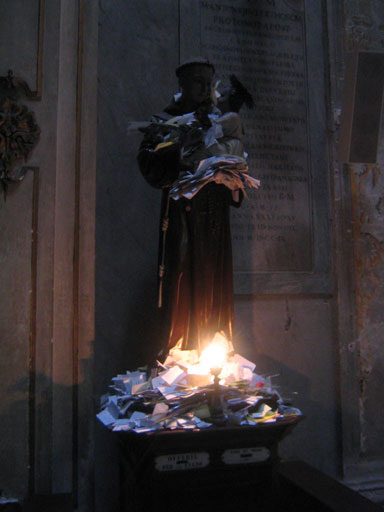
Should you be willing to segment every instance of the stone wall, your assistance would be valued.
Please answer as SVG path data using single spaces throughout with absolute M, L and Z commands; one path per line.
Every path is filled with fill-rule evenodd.
M 383 344 L 382 334 L 384 318 L 383 307 L 384 238 L 383 227 L 383 202 L 384 186 L 382 166 L 384 157 L 383 138 L 383 129 L 378 142 L 376 163 L 350 163 L 346 166 L 345 171 L 351 184 L 353 227 L 353 241 L 355 294 L 356 302 L 356 344 L 354 348 L 358 353 L 356 371 L 354 377 L 358 382 L 359 418 L 359 440 L 355 447 L 355 462 L 346 468 L 346 474 L 358 489 L 384 489 L 384 480 L 382 476 L 383 460 L 383 447 L 381 442 L 384 432 L 384 422 L 381 391 L 384 373 Z M 352 0 L 344 3 L 345 31 L 345 52 L 355 55 L 359 52 L 376 52 L 383 62 L 384 36 L 384 15 L 381 2 L 357 2 Z M 376 108 L 379 112 L 383 106 L 379 98 Z M 379 69 L 372 70 L 372 76 L 379 76 Z M 381 98 L 383 93 L 383 87 L 381 78 Z
M 232 69 L 254 93 L 257 110 L 243 111 L 252 172 L 263 179 L 263 189 L 253 194 L 233 219 L 236 292 L 236 351 L 256 362 L 259 373 L 280 375 L 274 379 L 284 396 L 291 396 L 307 417 L 282 445 L 282 456 L 300 458 L 333 475 L 343 476 L 359 489 L 384 488 L 381 475 L 383 456 L 381 442 L 384 420 L 380 403 L 383 366 L 381 345 L 383 280 L 382 179 L 383 144 L 381 136 L 377 164 L 341 164 L 336 156 L 343 91 L 345 52 L 358 49 L 382 52 L 384 39 L 381 1 L 261 0 L 256 8 L 246 1 L 178 0 L 89 0 L 13 2 L 0 4 L 1 42 L 0 75 L 4 76 L 10 68 L 39 93 L 36 100 L 21 99 L 35 115 L 42 132 L 28 165 L 36 169 L 28 172 L 23 182 L 10 186 L 6 202 L 0 199 L 1 359 L 0 487 L 7 496 L 22 498 L 30 494 L 72 493 L 81 510 L 116 510 L 118 495 L 118 452 L 111 435 L 94 418 L 99 398 L 115 374 L 145 363 L 156 351 L 156 279 L 159 191 L 150 188 L 140 176 L 135 157 L 142 136 L 130 127 L 133 121 L 144 121 L 167 104 L 178 84 L 172 70 L 187 56 L 205 53 L 215 61 L 224 83 Z M 303 74 L 296 85 L 284 73 Z M 283 186 L 286 176 L 301 178 Z M 94 257 L 96 252 L 96 287 L 94 291 Z M 269 80 L 270 95 L 260 74 Z M 345 27 L 345 47 L 340 28 Z M 94 329 L 94 300 L 96 296 L 96 317 Z

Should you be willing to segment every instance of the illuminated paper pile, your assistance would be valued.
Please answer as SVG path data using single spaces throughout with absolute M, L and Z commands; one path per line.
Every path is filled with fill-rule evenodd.
M 239 355 L 228 351 L 229 345 L 224 338 L 218 335 L 199 358 L 196 350 L 186 351 L 176 348 L 172 349 L 163 364 L 159 363 L 159 368 L 152 371 L 151 376 L 147 377 L 147 372 L 140 370 L 119 375 L 112 379 L 111 393 L 102 397 L 102 410 L 97 416 L 102 423 L 114 431 L 132 431 L 140 433 L 164 429 L 200 429 L 210 427 L 214 421 L 212 416 L 212 397 L 219 401 L 225 423 L 235 425 L 256 425 L 261 422 L 275 422 L 290 415 L 301 415 L 299 410 L 285 405 L 279 394 L 271 387 L 271 380 L 255 373 L 255 364 Z M 219 383 L 213 384 L 214 374 L 218 375 Z

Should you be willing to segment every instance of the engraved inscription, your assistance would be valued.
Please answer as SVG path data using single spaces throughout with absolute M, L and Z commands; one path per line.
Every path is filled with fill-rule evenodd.
M 159 456 L 155 458 L 155 467 L 157 471 L 180 471 L 192 469 L 198 469 L 206 467 L 209 465 L 209 454 L 205 452 L 191 452 L 193 453 L 173 454 Z
M 215 63 L 217 76 L 226 82 L 231 73 L 235 73 L 253 95 L 255 102 L 254 110 L 243 109 L 241 113 L 246 133 L 245 143 L 248 154 L 250 173 L 261 180 L 261 188 L 257 191 L 250 191 L 241 208 L 232 212 L 232 233 L 235 272 L 311 271 L 313 266 L 312 257 L 311 185 L 309 155 L 308 110 L 308 83 L 306 67 L 305 24 L 304 10 L 290 8 L 286 3 L 272 0 L 260 0 L 257 4 L 239 0 L 235 6 L 229 0 L 218 2 L 211 0 L 201 0 L 201 33 L 203 53 Z

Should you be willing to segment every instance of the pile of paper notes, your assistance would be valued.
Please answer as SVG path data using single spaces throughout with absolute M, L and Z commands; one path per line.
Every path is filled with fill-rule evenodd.
M 210 407 L 213 395 L 219 401 L 226 424 L 239 425 L 256 425 L 262 422 L 276 422 L 287 416 L 301 414 L 299 410 L 286 405 L 276 390 L 272 389 L 270 377 L 263 377 L 255 373 L 255 364 L 235 353 L 228 355 L 221 368 L 219 386 L 213 384 L 213 377 L 199 360 L 197 351 L 176 349 L 171 350 L 164 364 L 159 363 L 159 367 L 152 370 L 150 376 L 142 369 L 117 376 L 112 379 L 111 392 L 101 398 L 101 411 L 97 416 L 102 423 L 114 431 L 132 431 L 140 433 L 163 429 L 200 429 L 212 426 L 212 412 Z
M 200 161 L 198 168 L 194 173 L 186 173 L 176 181 L 170 191 L 170 197 L 177 200 L 183 197 L 190 199 L 195 195 L 208 183 L 212 181 L 224 185 L 231 190 L 242 190 L 245 194 L 245 187 L 258 189 L 260 185 L 260 181 L 247 174 L 248 168 L 246 161 L 243 157 L 232 155 L 223 155 L 221 156 L 213 156 Z

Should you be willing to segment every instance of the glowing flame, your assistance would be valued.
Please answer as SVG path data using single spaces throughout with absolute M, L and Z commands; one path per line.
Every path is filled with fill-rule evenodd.
M 186 378 L 186 384 L 193 387 L 208 385 L 214 381 L 213 377 L 221 375 L 230 382 L 243 379 L 237 364 L 230 359 L 234 356 L 233 344 L 221 333 L 217 332 L 212 340 L 199 355 L 198 350 L 181 350 L 181 342 L 171 349 L 167 357 L 162 366 L 167 370 L 175 365 L 185 372 Z
M 200 364 L 208 369 L 217 368 L 222 368 L 226 362 L 229 349 L 229 344 L 227 340 L 224 336 L 219 333 L 216 333 L 214 338 L 210 344 L 205 348 L 201 354 L 200 359 Z

